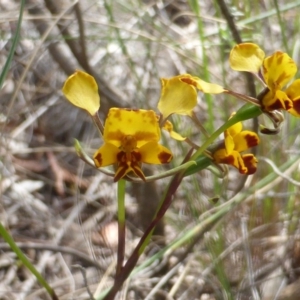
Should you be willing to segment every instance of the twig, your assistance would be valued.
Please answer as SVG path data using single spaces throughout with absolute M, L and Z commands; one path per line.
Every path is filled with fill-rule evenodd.
M 95 299 L 92 293 L 89 288 L 86 274 L 86 269 L 79 265 L 73 265 L 73 268 L 76 268 L 80 270 L 82 274 L 84 282 L 84 284 L 86 288 L 88 294 L 90 298 L 90 300 L 95 300 Z

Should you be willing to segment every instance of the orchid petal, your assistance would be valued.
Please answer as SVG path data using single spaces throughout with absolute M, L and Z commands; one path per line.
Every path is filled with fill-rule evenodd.
M 230 65 L 233 70 L 240 71 L 245 71 L 254 73 L 258 73 L 263 63 L 263 62 L 265 55 L 264 51 L 257 45 L 252 43 L 243 43 L 235 46 L 233 48 L 230 53 L 229 62 L 230 60 Z
M 65 96 L 69 102 L 78 107 L 87 111 L 92 116 L 96 114 L 100 107 L 100 99 L 98 91 L 98 86 L 94 78 L 90 75 L 81 71 L 77 71 L 69 77 L 65 82 L 62 90 Z

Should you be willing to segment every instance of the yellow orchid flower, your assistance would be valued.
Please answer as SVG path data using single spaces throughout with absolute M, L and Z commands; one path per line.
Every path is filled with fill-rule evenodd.
M 165 147 L 159 144 L 161 133 L 155 112 L 151 110 L 139 110 L 115 108 L 111 108 L 106 119 L 103 134 L 104 144 L 96 152 L 93 157 L 96 167 L 102 167 L 114 164 L 117 164 L 114 181 L 118 181 L 131 171 L 143 180 L 146 180 L 141 167 L 141 163 L 156 164 L 161 164 L 170 162 L 172 158 L 172 153 Z
M 266 58 L 263 63 L 263 76 L 269 90 L 267 94 L 263 96 L 262 102 L 263 108 L 267 110 L 272 110 L 279 109 L 290 110 L 293 106 L 293 102 L 282 89 L 295 75 L 297 71 L 297 67 L 294 61 L 285 53 L 278 51 L 272 55 Z
M 197 89 L 205 93 L 209 93 L 216 94 L 224 92 L 224 88 L 216 84 L 207 83 L 199 78 L 193 76 L 189 74 L 184 74 L 173 77 L 169 79 L 162 78 L 161 81 L 162 88 L 161 95 L 160 99 L 158 103 L 158 109 L 161 113 L 163 117 L 163 120 L 165 120 L 172 114 L 188 115 L 191 116 L 193 110 L 197 103 Z
M 265 55 L 262 49 L 260 49 L 258 45 L 251 43 L 245 43 L 234 46 L 230 53 L 230 64 L 232 69 L 239 71 L 246 71 L 260 75 L 260 70 L 264 82 L 268 89 L 268 90 L 263 96 L 261 100 L 262 109 L 268 111 L 277 110 L 275 109 L 291 110 L 293 106 L 293 101 L 288 96 L 286 91 L 283 91 L 283 87 L 293 78 L 297 71 L 297 67 L 295 63 L 288 54 L 278 51 L 265 58 Z
M 82 71 L 76 71 L 75 73 L 68 77 L 64 84 L 62 91 L 65 96 L 69 102 L 78 107 L 87 111 L 92 116 L 96 114 L 100 107 L 100 99 L 98 91 L 98 86 L 95 79 L 90 75 Z
M 218 149 L 212 154 L 213 158 L 216 163 L 219 163 L 231 165 L 238 169 L 241 174 L 252 174 L 256 172 L 257 166 L 257 161 L 256 157 L 252 154 L 242 154 L 240 153 L 250 148 L 258 145 L 260 141 L 259 138 L 255 132 L 247 131 L 248 130 L 242 131 L 242 124 L 243 123 L 239 122 L 229 128 L 224 132 L 225 140 L 222 146 Z

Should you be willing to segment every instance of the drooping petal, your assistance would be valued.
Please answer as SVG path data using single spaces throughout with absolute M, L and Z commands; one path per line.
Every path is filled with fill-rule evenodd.
M 292 59 L 288 54 L 278 51 L 273 54 L 265 59 L 263 63 L 263 76 L 266 83 L 270 90 L 279 90 L 291 80 L 295 75 L 297 71 L 297 67 L 295 63 Z
M 193 76 L 186 76 L 189 74 L 187 74 L 182 78 L 180 80 L 191 85 L 195 86 L 198 90 L 203 92 L 204 93 L 217 94 L 222 93 L 226 90 L 223 87 L 217 84 L 209 83 L 197 77 Z
M 103 137 L 105 142 L 108 142 L 115 145 L 116 147 L 120 147 L 123 139 L 126 136 L 132 136 L 136 141 L 136 145 L 138 148 L 150 141 L 159 141 L 160 137 L 160 130 L 155 112 L 151 110 L 138 110 L 115 108 L 110 108 L 105 124 Z
M 118 165 L 114 178 L 114 182 L 116 182 L 120 180 L 122 178 L 128 173 L 133 170 L 128 166 L 126 162 L 123 163 Z
M 293 103 L 293 108 L 291 108 L 288 112 L 297 117 L 300 117 L 300 79 L 297 79 L 287 88 L 286 93 L 289 98 Z
M 239 152 L 235 151 L 233 151 L 229 154 L 226 153 L 225 149 L 219 149 L 221 150 L 217 150 L 213 155 L 213 157 L 216 163 L 221 163 L 231 165 L 235 167 L 239 170 L 240 173 L 245 174 L 246 174 L 248 170 L 247 169 L 241 156 Z
M 263 63 L 263 62 L 265 55 L 264 51 L 257 45 L 252 43 L 243 43 L 235 46 L 233 48 L 230 53 L 229 62 L 230 60 L 230 65 L 233 70 L 241 71 L 245 71 L 254 73 L 258 73 Z
M 197 103 L 197 91 L 194 85 L 182 80 L 191 80 L 191 75 L 186 74 L 173 77 L 169 79 L 162 78 L 161 83 L 162 87 L 160 99 L 158 103 L 158 108 L 162 115 L 163 115 L 163 119 L 167 119 L 171 114 L 190 115 Z
M 233 140 L 234 142 L 234 150 L 238 152 L 241 152 L 246 150 L 252 147 L 254 147 L 258 145 L 260 141 L 258 136 L 255 132 L 244 130 L 246 131 L 243 131 L 234 136 Z
M 181 135 L 173 130 L 173 125 L 168 119 L 164 124 L 162 128 L 162 129 L 166 130 L 170 134 L 171 138 L 176 139 L 174 140 L 182 141 L 186 140 L 186 137 L 181 136 Z
M 139 151 L 141 155 L 141 160 L 143 163 L 154 164 L 162 164 L 167 163 L 171 161 L 173 156 L 170 150 L 156 142 L 150 142 L 140 147 Z
M 77 71 L 69 77 L 65 82 L 62 90 L 65 96 L 68 100 L 70 102 L 74 105 L 87 111 L 90 115 L 94 115 L 99 110 L 100 106 L 100 99 L 98 91 L 98 86 L 94 78 L 90 75 L 81 71 Z
M 246 174 L 250 175 L 255 173 L 257 169 L 257 165 L 258 161 L 254 155 L 252 154 L 245 154 L 241 156 L 247 169 L 247 173 Z
M 287 96 L 286 92 L 279 90 L 270 90 L 269 92 L 265 94 L 261 102 L 263 111 L 264 110 L 270 111 L 275 110 L 279 110 L 283 109 L 284 110 L 288 110 L 292 108 L 293 107 L 293 103 L 291 99 Z
M 115 182 L 119 180 L 125 176 L 127 174 L 132 171 L 134 173 L 143 180 L 145 181 L 146 180 L 144 175 L 141 169 L 141 155 L 138 151 L 134 151 L 129 154 L 129 155 L 122 151 L 120 152 L 119 152 L 117 156 L 118 164 L 114 179 Z M 130 160 L 128 160 L 128 157 L 130 157 Z
M 106 143 L 98 149 L 95 153 L 93 157 L 96 167 L 100 167 L 107 166 L 111 165 L 117 162 L 117 156 L 119 152 L 119 150 L 115 145 L 108 143 Z

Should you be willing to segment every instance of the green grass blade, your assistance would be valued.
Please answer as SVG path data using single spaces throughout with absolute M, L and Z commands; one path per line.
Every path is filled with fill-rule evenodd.
M 20 33 L 22 20 L 25 2 L 25 0 L 21 0 L 20 7 L 20 11 L 17 26 L 15 34 L 13 39 L 12 46 L 10 50 L 9 54 L 2 71 L 1 70 L 0 79 L 0 89 L 2 88 L 3 84 L 10 67 L 11 62 L 13 58 L 16 47 L 19 40 Z
M 27 258 L 22 251 L 16 244 L 11 236 L 0 222 L 0 233 L 3 238 L 7 244 L 11 247 L 12 251 L 16 254 L 26 268 L 35 276 L 38 281 L 46 290 L 53 300 L 54 299 L 58 299 L 54 291 L 43 277 L 31 263 Z

